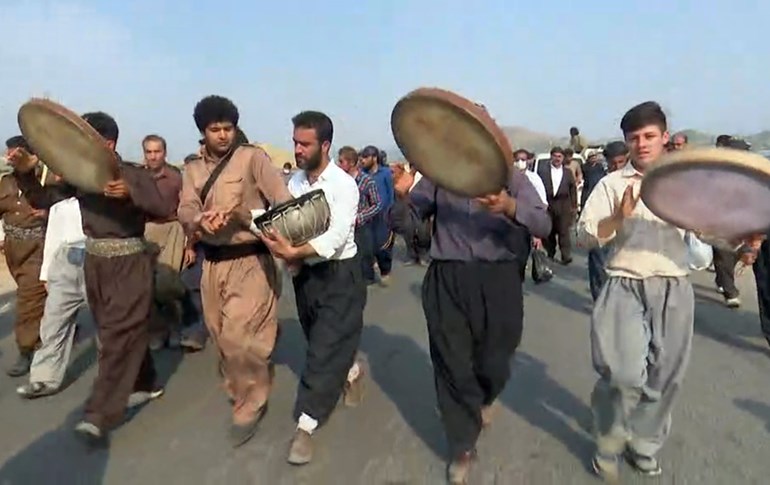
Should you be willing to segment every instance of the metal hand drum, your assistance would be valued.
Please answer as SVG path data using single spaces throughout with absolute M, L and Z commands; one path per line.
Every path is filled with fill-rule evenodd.
M 27 142 L 46 165 L 66 181 L 84 191 L 94 193 L 102 193 L 106 184 L 117 177 L 118 165 L 116 154 L 106 146 L 105 140 L 86 122 L 77 114 L 54 102 L 42 99 L 32 99 L 20 107 L 18 114 L 18 123 L 22 133 Z
M 508 183 L 509 167 L 512 163 L 512 150 L 507 138 L 484 108 L 454 93 L 436 88 L 420 88 L 406 95 L 395 106 L 391 115 L 391 128 L 396 142 L 407 160 L 436 185 L 463 197 L 475 197 L 499 193 Z
M 275 230 L 290 241 L 293 246 L 299 246 L 314 238 L 319 236 L 328 230 L 330 222 L 330 211 L 323 189 L 317 189 L 292 200 L 279 205 L 254 219 L 257 229 L 263 232 Z
M 680 150 L 666 155 L 645 174 L 641 187 L 641 197 L 647 207 L 660 218 L 678 227 L 698 233 L 701 239 L 723 248 L 734 248 L 738 241 L 747 236 L 765 232 L 770 226 L 770 161 L 759 155 L 744 151 L 721 148 Z

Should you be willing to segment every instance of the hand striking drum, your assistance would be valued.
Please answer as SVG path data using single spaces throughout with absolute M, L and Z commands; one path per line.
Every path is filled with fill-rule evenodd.
M 237 108 L 230 100 L 217 96 L 211 96 L 199 101 L 194 112 L 195 122 L 204 139 L 202 155 L 188 162 L 185 169 L 178 217 L 190 237 L 199 238 L 204 256 L 201 283 L 201 292 L 205 322 L 220 355 L 220 368 L 224 378 L 224 386 L 233 403 L 229 438 L 233 446 L 240 446 L 252 437 L 266 409 L 273 376 L 270 360 L 277 338 L 277 291 L 279 274 L 268 250 L 250 230 L 252 214 L 292 199 L 278 171 L 264 151 L 254 146 L 236 144 L 235 138 L 239 117 Z
M 34 207 L 47 208 L 59 201 L 73 196 L 77 196 L 81 209 L 84 233 L 87 237 L 84 270 L 89 306 L 96 322 L 101 348 L 99 355 L 99 370 L 91 395 L 86 404 L 84 420 L 75 427 L 78 434 L 90 443 L 101 443 L 110 429 L 121 423 L 132 391 L 139 392 L 138 396 L 156 397 L 162 391 L 155 386 L 156 373 L 148 349 L 148 328 L 152 300 L 153 264 L 151 256 L 147 254 L 144 239 L 145 220 L 148 216 L 167 217 L 167 208 L 150 174 L 140 166 L 123 162 L 114 150 L 118 137 L 118 126 L 114 119 L 103 113 L 87 113 L 81 118 L 65 108 L 47 100 L 33 100 L 23 105 L 19 112 L 19 126 L 36 153 L 45 154 L 47 164 L 68 183 L 61 185 L 42 185 L 31 175 L 20 178 L 20 187 Z
M 455 94 L 437 89 L 417 89 L 396 104 L 391 120 L 394 135 L 404 155 L 424 176 L 411 190 L 413 175 L 405 172 L 397 181 L 396 194 L 410 205 L 415 229 L 425 219 L 434 216 L 434 230 L 430 253 L 432 260 L 422 285 L 422 301 L 428 330 L 438 403 L 449 444 L 451 463 L 447 472 L 451 483 L 465 483 L 482 425 L 489 423 L 493 404 L 509 379 L 510 360 L 521 339 L 523 308 L 521 265 L 527 262 L 531 235 L 542 238 L 550 234 L 551 224 L 545 204 L 524 174 L 512 168 L 512 151 L 505 136 L 483 108 Z

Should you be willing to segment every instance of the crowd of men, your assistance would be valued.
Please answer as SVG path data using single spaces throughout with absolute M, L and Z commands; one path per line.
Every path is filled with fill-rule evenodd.
M 186 158 L 183 171 L 166 163 L 166 140 L 155 134 L 143 139 L 144 163 L 123 162 L 116 150 L 120 131 L 114 118 L 100 111 L 82 115 L 115 153 L 120 175 L 99 193 L 83 192 L 55 174 L 44 175 L 41 162 L 21 135 L 9 139 L 5 147 L 14 171 L 0 180 L 0 207 L 4 225 L 6 262 L 18 287 L 15 332 L 20 357 L 7 374 L 30 379 L 17 392 L 28 400 L 59 392 L 76 334 L 76 313 L 88 304 L 97 327 L 98 375 L 75 433 L 91 446 L 103 446 L 110 431 L 122 423 L 126 409 L 160 397 L 151 351 L 166 346 L 198 351 L 212 341 L 232 414 L 227 436 L 235 448 L 253 438 L 268 405 L 274 373 L 271 357 L 280 333 L 277 315 L 283 268 L 291 275 L 298 318 L 308 345 L 293 412 L 296 425 L 286 459 L 295 466 L 310 463 L 314 454 L 313 433 L 326 422 L 340 399 L 349 407 L 361 404 L 366 368 L 357 357 L 368 285 L 390 283 L 395 235 L 405 240 L 411 264 L 428 264 L 422 290 L 438 405 L 450 450 L 447 476 L 450 483 L 466 483 L 482 428 L 492 423 L 497 398 L 509 380 L 511 358 L 522 338 L 524 270 L 533 248 L 570 265 L 574 238 L 589 250 L 589 280 L 594 303 L 591 337 L 593 364 L 599 376 L 592 396 L 597 450 L 591 463 L 597 475 L 617 481 L 621 456 L 639 473 L 654 477 L 662 473 L 656 454 L 669 434 L 671 410 L 687 365 L 692 338 L 694 298 L 689 280 L 691 253 L 700 247 L 691 235 L 656 218 L 638 198 L 639 183 L 645 171 L 664 154 L 670 141 L 665 113 L 652 101 L 630 108 L 619 125 L 625 139 L 591 151 L 577 128 L 571 129 L 570 149 L 551 148 L 549 163 L 535 166 L 528 150 L 515 151 L 506 190 L 471 200 L 448 191 L 411 169 L 387 165 L 386 154 L 376 147 L 341 147 L 332 162 L 333 122 L 323 112 L 305 111 L 292 118 L 296 169 L 275 167 L 265 151 L 249 143 L 238 127 L 240 114 L 231 100 L 210 95 L 195 105 L 193 119 L 202 139 L 196 152 Z M 326 233 L 296 246 L 279 232 L 258 230 L 253 220 L 277 206 L 323 189 L 332 216 Z M 734 282 L 735 254 L 713 252 L 718 284 L 730 306 L 736 297 Z M 685 149 L 687 138 L 675 135 L 673 149 Z M 764 245 L 757 264 L 766 266 L 770 252 Z M 587 163 L 574 165 L 573 153 L 585 153 Z M 722 143 L 735 148 L 735 141 L 727 137 Z

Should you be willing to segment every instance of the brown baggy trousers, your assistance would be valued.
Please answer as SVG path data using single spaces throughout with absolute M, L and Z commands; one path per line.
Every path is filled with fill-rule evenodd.
M 242 424 L 251 421 L 268 400 L 272 382 L 272 372 L 270 368 L 270 359 L 275 345 L 277 333 L 277 274 L 274 260 L 268 253 L 215 262 L 208 260 L 204 261 L 201 282 L 201 293 L 205 323 L 220 354 L 220 367 L 223 373 L 225 390 L 233 400 L 233 423 Z
M 21 353 L 30 353 L 38 345 L 40 322 L 43 315 L 47 293 L 44 284 L 39 280 L 43 255 L 44 239 L 29 239 L 25 240 L 6 237 L 4 246 L 6 262 L 10 272 L 17 285 L 16 300 L 17 312 L 14 330 L 18 348 Z
M 85 420 L 103 429 L 108 429 L 119 425 L 123 418 L 128 398 L 133 391 L 147 391 L 152 389 L 156 376 L 152 358 L 148 350 L 151 307 L 153 302 L 154 270 L 153 256 L 145 253 L 109 258 L 86 254 L 84 269 L 88 302 L 96 324 L 101 347 L 98 360 L 98 374 L 94 383 L 91 395 L 85 406 Z

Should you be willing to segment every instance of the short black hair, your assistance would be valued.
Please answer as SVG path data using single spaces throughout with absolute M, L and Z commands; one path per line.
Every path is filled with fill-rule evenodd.
M 22 135 L 17 135 L 11 137 L 7 139 L 5 143 L 7 149 L 11 149 L 22 148 L 31 154 L 34 154 L 34 152 L 29 145 L 26 140 Z
M 516 150 L 512 153 L 515 159 L 517 155 L 521 153 L 524 153 L 528 160 L 530 157 L 531 159 L 530 154 L 528 151 L 528 150 L 521 148 Z
M 291 163 L 287 162 L 283 164 L 283 168 L 286 169 L 291 169 L 292 167 Z
M 565 155 L 565 153 L 564 149 L 559 146 L 554 146 L 556 147 L 551 148 L 550 153 L 552 155 L 558 153 Z
M 331 143 L 333 139 L 333 124 L 331 119 L 324 113 L 316 111 L 303 111 L 292 118 L 292 122 L 295 128 L 313 129 L 316 132 L 317 138 L 320 144 L 327 142 Z
M 683 138 L 684 142 L 687 143 L 689 142 L 688 135 L 683 132 L 678 132 L 671 138 L 675 138 L 679 137 Z
M 620 127 L 624 135 L 626 135 L 650 125 L 654 125 L 660 128 L 661 131 L 667 131 L 667 121 L 666 116 L 661 107 L 656 101 L 647 101 L 633 107 L 625 113 L 620 123 Z
M 621 141 L 612 141 L 605 146 L 603 153 L 605 158 L 610 159 L 622 155 L 627 155 L 629 151 L 627 146 L 625 142 Z
M 570 128 L 570 134 L 573 136 L 579 135 L 579 130 L 578 128 L 573 126 L 573 127 Z
M 162 145 L 164 152 L 167 151 L 167 145 L 166 141 L 162 136 L 155 134 L 152 134 L 145 136 L 142 142 L 142 146 L 144 150 L 144 148 L 146 143 L 149 142 L 160 142 Z
M 728 146 L 733 138 L 731 135 L 721 134 L 723 135 L 719 135 L 716 139 L 716 143 L 715 143 L 717 147 L 721 147 Z
M 82 115 L 82 119 L 84 120 L 100 134 L 105 139 L 117 143 L 119 135 L 119 130 L 118 125 L 114 118 L 106 113 L 98 111 L 100 112 L 90 112 Z
M 749 143 L 744 140 L 732 137 L 731 137 L 729 141 L 727 142 L 726 147 L 731 149 L 749 151 L 751 147 Z
M 237 127 L 239 120 L 239 111 L 233 102 L 227 98 L 216 95 L 211 95 L 204 98 L 196 104 L 193 115 L 196 126 L 200 132 L 204 132 L 207 127 L 213 123 L 224 122 L 229 122 Z
M 184 159 L 184 164 L 186 164 L 200 157 L 199 156 L 199 155 L 194 153 L 187 155 Z

